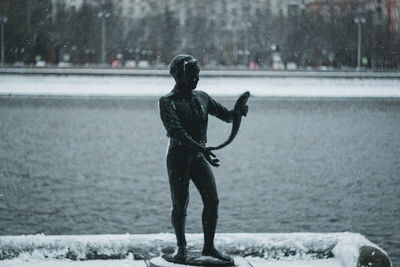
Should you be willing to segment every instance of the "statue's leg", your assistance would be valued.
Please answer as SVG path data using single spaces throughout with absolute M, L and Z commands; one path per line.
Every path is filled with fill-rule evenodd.
M 189 179 L 187 173 L 187 164 L 185 164 L 185 160 L 182 155 L 179 151 L 175 151 L 176 153 L 170 149 L 170 151 L 167 157 L 167 164 L 168 172 L 171 194 L 172 204 L 173 206 L 171 214 L 171 222 L 174 229 L 176 235 L 177 245 L 178 248 L 173 257 L 178 261 L 184 262 L 187 255 L 185 234 L 185 230 L 186 212 L 189 200 Z
M 190 172 L 190 176 L 199 192 L 201 196 L 202 200 L 204 206 L 202 216 L 202 220 L 204 235 L 204 240 L 203 255 L 208 256 L 212 256 L 222 260 L 229 261 L 233 260 L 231 258 L 223 255 L 215 249 L 214 244 L 214 238 L 216 229 L 218 214 L 218 208 L 219 202 L 215 180 L 212 170 L 203 156 L 196 159 L 191 165 Z

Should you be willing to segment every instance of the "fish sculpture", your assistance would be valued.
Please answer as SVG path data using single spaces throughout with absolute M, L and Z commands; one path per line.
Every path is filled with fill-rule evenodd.
M 246 90 L 246 92 L 240 95 L 235 104 L 234 109 L 234 116 L 232 125 L 232 129 L 229 137 L 226 141 L 219 145 L 214 147 L 210 147 L 207 149 L 212 150 L 218 150 L 226 146 L 232 142 L 236 136 L 239 130 L 241 124 L 242 116 L 239 112 L 238 112 L 240 107 L 245 106 L 250 96 L 250 92 Z

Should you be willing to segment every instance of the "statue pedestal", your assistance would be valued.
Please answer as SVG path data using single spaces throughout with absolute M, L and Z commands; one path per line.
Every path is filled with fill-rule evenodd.
M 150 267 L 174 267 L 203 266 L 213 266 L 215 267 L 219 266 L 224 267 L 228 265 L 224 264 L 223 263 L 223 262 L 211 257 L 193 257 L 189 259 L 187 263 L 183 264 L 173 263 L 165 260 L 165 259 L 161 257 L 157 257 L 150 260 Z M 247 260 L 242 257 L 233 257 L 234 261 L 234 267 L 252 267 Z

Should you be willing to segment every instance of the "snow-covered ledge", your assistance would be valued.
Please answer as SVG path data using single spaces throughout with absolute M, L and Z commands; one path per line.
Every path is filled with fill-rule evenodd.
M 360 234 L 347 233 L 275 233 L 271 234 L 263 233 L 236 233 L 216 234 L 216 246 L 228 254 L 242 256 L 248 259 L 258 259 L 264 261 L 300 261 L 330 259 L 334 258 L 344 267 L 379 266 L 388 267 L 392 265 L 387 253 Z M 42 257 L 48 259 L 66 259 L 79 260 L 102 259 L 123 259 L 133 255 L 136 260 L 148 259 L 173 251 L 175 244 L 175 237 L 172 233 L 160 234 L 134 235 L 129 234 L 119 235 L 78 235 L 48 236 L 44 235 L 10 236 L 0 236 L 0 260 L 11 259 L 18 257 Z M 188 246 L 191 251 L 201 251 L 203 240 L 202 234 L 187 234 Z

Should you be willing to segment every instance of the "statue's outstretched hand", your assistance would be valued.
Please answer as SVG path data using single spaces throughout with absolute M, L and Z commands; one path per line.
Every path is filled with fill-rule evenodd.
M 211 165 L 215 167 L 219 167 L 220 166 L 219 161 L 219 160 L 214 153 L 213 153 L 208 149 L 210 148 L 205 148 L 202 152 L 205 158 Z

